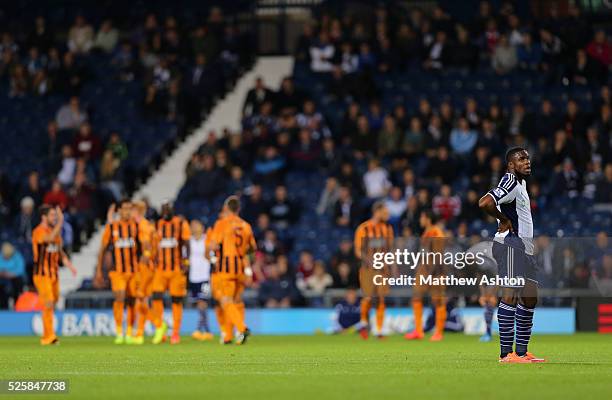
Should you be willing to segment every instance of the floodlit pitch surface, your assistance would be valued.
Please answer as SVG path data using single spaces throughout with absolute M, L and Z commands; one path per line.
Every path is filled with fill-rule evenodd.
M 34 337 L 0 337 L 0 379 L 67 379 L 71 382 L 69 395 L 21 395 L 8 397 L 21 399 L 62 398 L 104 399 L 115 398 L 143 399 L 162 398 L 243 399 L 407 399 L 514 399 L 524 398 L 547 399 L 575 398 L 606 399 L 612 392 L 612 335 L 580 334 L 569 336 L 535 336 L 532 349 L 535 354 L 550 359 L 547 364 L 532 364 L 500 365 L 497 360 L 498 345 L 496 341 L 482 344 L 475 336 L 447 335 L 443 343 L 407 342 L 400 336 L 364 341 L 354 334 L 338 336 L 253 336 L 245 346 L 221 345 L 216 342 L 197 342 L 188 337 L 179 345 L 116 346 L 112 344 L 112 338 L 63 338 L 59 346 L 41 348 Z

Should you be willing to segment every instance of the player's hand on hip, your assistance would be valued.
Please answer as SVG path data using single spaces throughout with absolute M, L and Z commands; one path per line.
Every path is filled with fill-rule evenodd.
M 498 232 L 501 233 L 508 231 L 509 232 L 513 232 L 513 227 L 511 221 L 508 219 L 504 219 L 506 220 L 501 220 L 498 227 Z

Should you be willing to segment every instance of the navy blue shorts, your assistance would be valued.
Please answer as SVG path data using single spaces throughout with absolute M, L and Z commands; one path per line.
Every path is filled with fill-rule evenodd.
M 211 296 L 211 287 L 209 281 L 202 282 L 189 282 L 188 285 L 189 299 L 194 302 L 200 300 L 210 300 Z
M 501 278 L 523 278 L 537 283 L 536 276 L 536 261 L 533 255 L 526 254 L 524 250 L 494 241 L 492 248 L 493 257 L 497 263 L 498 275 Z M 521 288 L 523 285 L 510 285 L 504 285 L 504 287 Z

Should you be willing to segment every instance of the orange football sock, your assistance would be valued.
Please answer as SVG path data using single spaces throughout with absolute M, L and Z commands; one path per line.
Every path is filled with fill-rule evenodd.
M 44 306 L 42 312 L 43 334 L 41 338 L 46 339 L 54 336 L 53 322 L 54 316 L 54 312 L 53 307 Z
M 123 333 L 123 322 L 124 306 L 124 302 L 115 300 L 113 303 L 113 312 L 116 328 L 116 334 L 118 335 L 122 335 Z
M 381 335 L 383 326 L 385 313 L 385 306 L 384 302 L 381 301 L 378 305 L 376 311 L 376 325 L 379 335 L 380 333 Z
M 237 302 L 239 303 L 235 303 L 237 308 L 239 310 L 241 317 L 241 319 L 244 323 L 245 321 L 245 306 L 244 302 Z
M 369 299 L 364 298 L 361 302 L 361 322 L 367 324 L 369 321 L 369 314 L 371 307 L 371 300 Z
M 132 300 L 132 302 L 128 302 L 127 308 L 126 327 L 126 332 L 128 336 L 132 336 L 133 331 L 133 327 L 135 323 L 136 319 L 136 313 L 135 304 Z
M 152 305 L 153 309 L 153 322 L 155 327 L 157 328 L 161 327 L 164 309 L 163 301 L 164 300 L 160 299 L 158 300 L 154 300 Z
M 440 305 L 442 306 L 436 306 L 435 311 L 436 309 L 435 326 L 435 333 L 439 334 L 443 334 L 444 330 L 445 323 L 447 315 L 446 306 L 444 305 Z
M 415 325 L 415 331 L 421 334 L 422 336 L 423 332 L 423 304 L 421 300 L 413 300 L 412 303 Z
M 182 320 L 183 310 L 183 304 L 181 303 L 172 303 L 173 326 L 173 333 L 174 335 L 178 335 L 180 333 L 180 329 Z
M 222 307 L 218 305 L 214 306 L 215 311 L 217 320 L 219 327 L 219 329 L 223 336 L 223 340 L 226 341 L 232 340 L 233 337 L 232 326 L 228 318 L 226 318 L 224 311 Z
M 244 332 L 246 328 L 244 321 L 242 321 L 240 312 L 235 303 L 228 303 L 223 306 L 224 312 L 226 317 L 236 329 L 240 332 Z
M 139 312 L 138 315 L 137 332 L 137 336 L 139 337 L 144 335 L 144 331 L 146 322 L 150 312 L 148 305 L 146 300 L 138 300 L 138 308 Z

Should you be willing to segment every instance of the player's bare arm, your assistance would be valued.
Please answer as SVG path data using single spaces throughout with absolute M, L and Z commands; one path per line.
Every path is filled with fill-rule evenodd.
M 479 199 L 479 207 L 488 215 L 499 220 L 498 232 L 502 233 L 508 231 L 513 232 L 512 222 L 502 213 L 498 210 L 494 200 L 491 194 L 488 193 Z
M 68 268 L 71 272 L 72 276 L 76 276 L 77 275 L 77 271 L 72 262 L 66 253 L 63 248 L 61 249 L 60 250 L 60 254 L 62 262 L 63 265 Z

